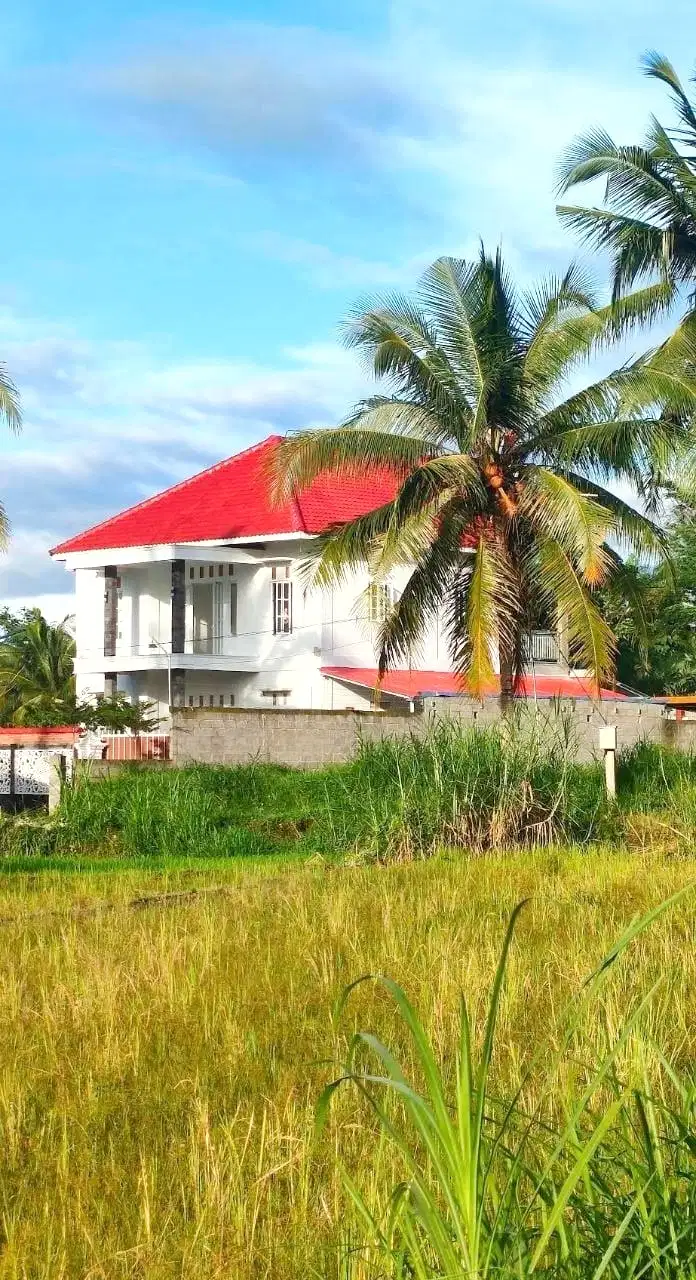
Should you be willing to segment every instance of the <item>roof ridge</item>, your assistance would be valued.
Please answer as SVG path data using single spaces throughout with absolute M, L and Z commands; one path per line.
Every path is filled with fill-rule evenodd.
M 184 489 L 195 481 L 224 467 L 230 463 L 262 449 L 273 443 L 277 444 L 285 438 L 278 434 L 272 434 L 259 442 L 204 469 L 144 499 L 139 502 L 97 522 L 76 535 L 82 538 L 94 533 L 103 527 L 122 517 L 128 516 L 145 508 L 165 496 Z M 62 547 L 75 539 L 67 538 L 49 550 L 49 556 L 59 552 Z

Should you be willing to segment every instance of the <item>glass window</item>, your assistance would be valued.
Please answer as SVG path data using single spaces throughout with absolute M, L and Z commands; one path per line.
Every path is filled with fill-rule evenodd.
M 203 707 L 204 705 L 204 699 L 203 695 L 199 695 L 199 707 Z
M 275 634 L 290 634 L 293 628 L 292 611 L 292 582 L 286 579 L 282 580 L 277 579 L 272 583 L 273 593 L 273 628 Z
M 230 636 L 237 636 L 237 583 L 234 582 L 230 584 Z
M 214 695 L 210 693 L 209 698 L 209 706 L 212 707 L 214 706 Z

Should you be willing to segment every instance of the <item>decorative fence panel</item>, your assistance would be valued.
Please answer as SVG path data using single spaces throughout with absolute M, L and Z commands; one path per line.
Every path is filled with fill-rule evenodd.
M 48 801 L 52 762 L 56 757 L 64 756 L 66 764 L 66 776 L 71 776 L 73 757 L 72 749 L 28 748 L 11 746 L 0 748 L 0 807 L 13 809 L 42 804 Z

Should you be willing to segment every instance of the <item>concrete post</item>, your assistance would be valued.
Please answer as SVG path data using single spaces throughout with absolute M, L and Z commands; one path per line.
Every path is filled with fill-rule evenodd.
M 185 700 L 186 688 L 185 684 L 186 674 L 185 669 L 177 668 L 171 668 L 171 706 L 174 708 L 183 708 L 185 705 Z
M 117 629 L 118 593 L 117 580 L 117 566 L 107 565 L 104 571 L 105 588 L 104 593 L 104 656 L 113 657 L 116 653 Z
M 185 562 L 182 558 L 171 561 L 171 654 L 183 653 L 185 649 L 185 625 L 186 591 Z
M 617 731 L 615 725 L 603 725 L 599 731 L 599 745 L 604 754 L 605 774 L 607 793 L 610 800 L 616 799 L 616 757 Z
M 58 807 L 60 803 L 62 790 L 66 776 L 66 764 L 64 754 L 51 755 L 50 764 L 48 802 L 48 808 L 49 814 L 54 812 Z

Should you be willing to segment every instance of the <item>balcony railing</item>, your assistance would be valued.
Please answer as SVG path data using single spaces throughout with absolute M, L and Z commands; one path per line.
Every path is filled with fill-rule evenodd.
M 559 649 L 557 637 L 554 632 L 546 630 L 532 631 L 528 639 L 528 649 L 530 660 L 535 663 L 557 663 L 559 659 Z

